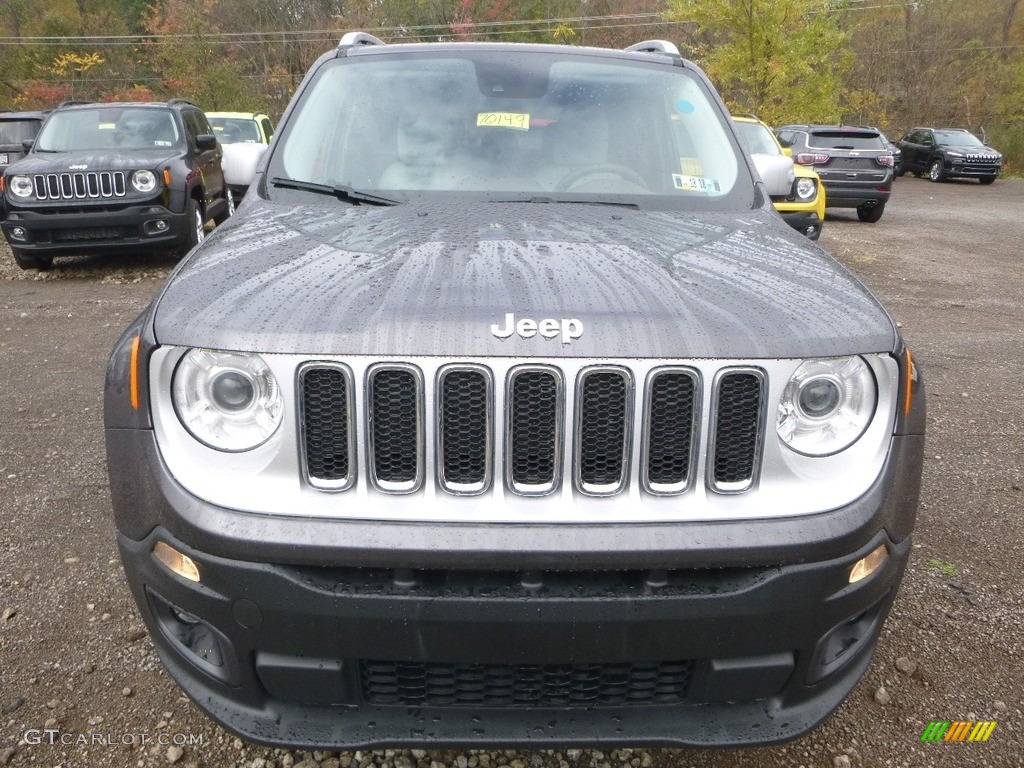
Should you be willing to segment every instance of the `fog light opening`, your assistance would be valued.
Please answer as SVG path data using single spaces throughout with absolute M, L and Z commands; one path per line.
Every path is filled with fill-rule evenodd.
M 18 240 L 23 242 L 27 240 L 27 233 L 24 227 L 18 226 L 14 226 L 9 229 L 9 233 L 12 239 Z
M 165 233 L 169 231 L 169 224 L 167 220 L 163 219 L 150 221 L 145 223 L 144 228 L 147 235 L 157 235 Z
M 884 544 L 879 546 L 866 556 L 855 563 L 850 572 L 849 579 L 849 583 L 852 584 L 862 580 L 870 576 L 884 564 L 888 558 L 888 551 Z
M 186 579 L 197 583 L 201 582 L 198 566 L 191 558 L 175 549 L 162 541 L 156 543 L 153 549 L 154 556 L 166 567 L 174 573 Z

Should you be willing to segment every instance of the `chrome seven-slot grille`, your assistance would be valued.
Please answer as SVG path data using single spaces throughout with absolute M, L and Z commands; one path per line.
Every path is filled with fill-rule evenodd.
M 386 493 L 411 493 L 423 485 L 426 464 L 425 417 L 433 420 L 435 437 L 433 449 L 438 483 L 445 492 L 458 495 L 483 493 L 491 487 L 497 471 L 511 492 L 525 497 L 552 494 L 568 475 L 575 488 L 586 495 L 607 496 L 623 492 L 632 480 L 654 495 L 684 493 L 693 483 L 698 448 L 702 387 L 697 371 L 682 366 L 655 368 L 638 387 L 629 368 L 615 365 L 586 365 L 567 386 L 565 373 L 554 365 L 522 365 L 511 369 L 503 382 L 503 413 L 495 407 L 494 378 L 488 367 L 469 363 L 444 366 L 437 372 L 432 414 L 425 414 L 425 377 L 414 364 L 380 362 L 367 370 L 362 398 L 367 414 L 355 414 L 355 380 L 348 366 L 335 363 L 308 363 L 300 368 L 298 392 L 304 475 L 311 486 L 326 490 L 345 490 L 356 484 L 356 430 L 359 423 L 366 425 L 366 477 L 375 488 Z M 757 368 L 726 368 L 715 378 L 710 393 L 712 410 L 707 444 L 708 484 L 719 493 L 747 491 L 757 479 L 767 391 L 764 373 Z M 575 386 L 572 434 L 565 436 L 566 387 Z M 494 440 L 503 440 L 503 467 L 494 468 Z M 641 440 L 640 466 L 631 466 L 632 440 Z M 633 436 L 634 410 L 642 407 L 642 434 Z
M 34 192 L 38 200 L 78 200 L 122 197 L 126 196 L 126 182 L 125 173 L 120 171 L 112 172 L 89 172 L 38 174 L 33 177 Z

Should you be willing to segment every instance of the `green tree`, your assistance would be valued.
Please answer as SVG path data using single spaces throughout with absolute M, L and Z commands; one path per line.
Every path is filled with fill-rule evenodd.
M 704 68 L 732 110 L 755 113 L 769 123 L 796 121 L 837 121 L 841 112 L 840 97 L 844 75 L 852 63 L 840 6 L 832 0 L 668 0 L 666 17 L 683 23 L 685 52 Z

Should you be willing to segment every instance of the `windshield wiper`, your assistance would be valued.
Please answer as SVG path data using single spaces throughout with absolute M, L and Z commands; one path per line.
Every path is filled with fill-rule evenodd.
M 389 206 L 398 205 L 399 201 L 359 191 L 349 186 L 340 185 L 334 186 L 305 181 L 276 177 L 271 179 L 271 184 L 276 187 L 301 190 L 321 194 L 333 196 L 340 200 L 356 205 L 364 204 L 378 206 Z
M 572 198 L 557 199 L 545 196 L 530 196 L 532 197 L 512 198 L 505 198 L 489 199 L 484 202 L 491 203 L 525 203 L 548 204 L 577 204 L 622 207 L 638 209 L 640 207 L 637 203 L 613 201 Z

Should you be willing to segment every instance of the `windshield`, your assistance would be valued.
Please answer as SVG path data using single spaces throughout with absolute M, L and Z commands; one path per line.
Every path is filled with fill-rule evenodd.
M 985 145 L 976 137 L 972 134 L 960 131 L 936 131 L 935 135 L 937 143 L 956 146 L 973 147 L 981 147 Z
M 218 140 L 221 144 L 244 143 L 262 143 L 259 128 L 255 120 L 247 118 L 207 116 L 210 123 Z
M 41 121 L 37 119 L 26 119 L 22 120 L 4 120 L 0 121 L 0 144 L 6 145 L 11 144 L 20 145 L 23 141 L 33 139 L 39 129 Z
M 776 155 L 782 155 L 781 150 L 768 128 L 759 123 L 743 121 L 735 121 L 740 140 L 751 154 Z
M 490 199 L 560 199 L 590 195 L 615 200 L 689 199 L 713 206 L 727 198 L 734 207 L 742 193 L 752 200 L 752 187 L 716 106 L 700 81 L 681 68 L 560 53 L 473 49 L 435 53 L 376 55 L 336 61 L 324 67 L 303 94 L 277 146 L 268 175 L 358 190 L 378 190 L 386 197 L 401 200 L 423 192 L 483 193 Z
M 137 108 L 114 106 L 105 106 L 87 109 L 77 109 L 53 113 L 38 136 L 35 146 L 37 151 L 128 150 L 137 150 L 173 147 L 179 143 L 181 138 L 173 117 L 169 110 L 157 108 Z

